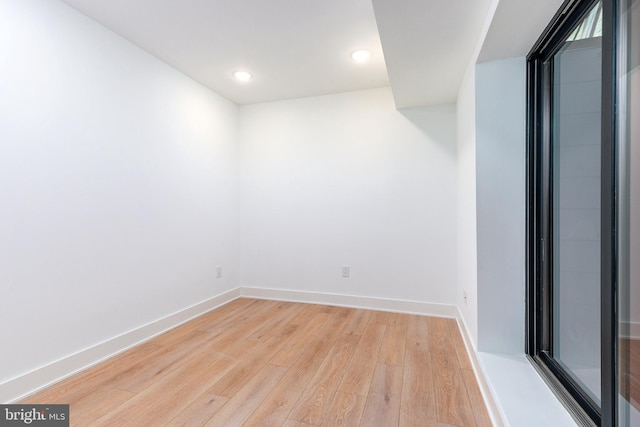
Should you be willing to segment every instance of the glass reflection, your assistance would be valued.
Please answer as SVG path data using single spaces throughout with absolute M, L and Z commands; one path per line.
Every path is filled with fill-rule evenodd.
M 601 376 L 600 253 L 600 217 L 601 193 L 600 189 L 601 135 L 601 96 L 602 46 L 601 29 L 602 6 L 598 2 L 579 24 L 553 59 L 553 115 L 552 164 L 553 256 L 553 357 L 596 404 L 600 405 Z
M 620 31 L 618 43 L 619 49 L 618 53 L 620 74 L 618 82 L 619 116 L 619 196 L 619 264 L 618 268 L 619 286 L 619 357 L 619 386 L 620 426 L 640 426 L 640 0 L 621 1 L 619 25 Z

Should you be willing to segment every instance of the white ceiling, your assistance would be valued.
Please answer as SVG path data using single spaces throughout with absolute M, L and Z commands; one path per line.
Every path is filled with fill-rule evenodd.
M 398 108 L 454 103 L 465 70 L 477 45 L 492 0 L 100 0 L 62 0 L 68 4 L 199 82 L 239 105 L 390 86 Z M 348 57 L 351 51 L 365 48 L 373 53 L 368 63 L 357 64 Z M 251 82 L 239 83 L 231 74 L 240 68 L 255 75 Z M 522 3 L 526 0 L 500 0 L 500 3 Z
M 546 27 L 562 4 L 564 0 L 536 0 L 534 8 L 530 0 L 501 0 L 493 17 L 490 27 L 479 55 L 478 62 L 485 62 L 527 55 Z
M 157 57 L 237 104 L 245 104 L 387 86 L 389 84 L 373 11 L 369 0 L 102 0 L 62 0 Z M 353 62 L 349 55 L 354 49 L 370 49 L 373 58 L 365 65 Z M 232 76 L 233 70 L 245 69 L 255 76 L 251 83 L 238 83 Z
M 387 62 L 387 68 L 397 107 L 403 108 L 456 102 L 459 86 L 476 47 L 492 0 L 372 0 Z

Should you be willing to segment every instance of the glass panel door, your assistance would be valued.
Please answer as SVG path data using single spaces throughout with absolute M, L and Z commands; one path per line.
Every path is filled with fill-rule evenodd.
M 600 228 L 601 96 L 602 47 L 601 28 L 601 4 L 597 3 L 590 11 L 559 50 L 550 60 L 553 74 L 551 128 L 551 241 L 552 257 L 551 261 L 552 317 L 553 339 L 551 355 L 596 404 L 600 406 L 600 342 L 601 336 L 600 319 Z
M 608 374 L 602 367 L 608 354 L 602 344 L 605 329 L 602 322 L 605 304 L 602 260 L 606 257 L 601 230 L 608 219 L 609 210 L 602 209 L 611 193 L 605 185 L 605 152 L 604 123 L 603 58 L 604 10 L 602 1 L 577 0 L 566 2 L 528 56 L 529 93 L 528 204 L 528 330 L 527 353 L 561 400 L 582 425 L 601 425 L 603 409 L 611 406 L 602 391 Z
M 566 0 L 528 56 L 529 108 L 527 247 L 528 268 L 527 285 L 528 314 L 527 353 L 533 363 L 581 425 L 640 427 L 640 0 Z

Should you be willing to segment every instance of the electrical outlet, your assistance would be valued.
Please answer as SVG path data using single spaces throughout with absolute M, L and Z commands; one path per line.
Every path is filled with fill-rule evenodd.
M 465 305 L 467 305 L 468 301 L 467 294 L 466 290 L 463 290 L 463 300 Z
M 222 266 L 217 266 L 216 269 L 216 276 L 218 279 L 222 278 Z
M 342 277 L 344 278 L 348 278 L 350 274 L 350 267 L 347 265 L 343 265 L 342 268 Z

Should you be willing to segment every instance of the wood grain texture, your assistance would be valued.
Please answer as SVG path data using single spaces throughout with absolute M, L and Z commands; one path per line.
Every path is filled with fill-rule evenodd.
M 386 326 L 385 334 L 378 357 L 378 362 L 390 365 L 403 366 L 405 356 L 407 329 L 402 326 Z
M 249 418 L 251 414 L 267 396 L 286 372 L 289 368 L 282 367 L 271 365 L 267 365 L 262 367 L 229 401 L 210 419 L 206 426 L 216 427 L 223 426 L 241 426 Z
M 402 328 L 406 328 L 408 324 L 408 316 L 405 314 L 396 313 L 392 312 L 387 312 L 373 311 L 370 321 L 370 323 L 377 324 L 394 327 Z
M 409 349 L 406 353 L 405 367 L 404 371 L 400 419 L 400 425 L 418 427 L 435 425 L 437 421 L 436 400 L 430 353 L 421 350 Z
M 448 323 L 450 335 L 452 337 L 459 365 L 461 369 L 469 370 L 473 369 L 461 334 L 456 321 L 450 318 Z
M 176 416 L 168 422 L 167 426 L 173 427 L 192 426 L 203 426 L 227 403 L 229 399 L 225 397 L 208 394 L 203 394 Z
M 462 426 L 476 425 L 474 415 L 458 362 L 453 341 L 450 336 L 436 336 L 430 343 L 433 349 L 431 353 L 432 369 L 436 398 L 437 418 L 439 422 Z
M 102 388 L 91 394 L 85 399 L 73 404 L 73 422 L 77 425 L 90 425 L 96 418 L 100 418 L 106 415 L 112 411 L 114 407 L 119 407 L 132 398 L 137 394 L 117 389 Z
M 305 391 L 300 397 L 296 405 L 289 416 L 290 419 L 316 425 L 320 425 L 327 414 L 327 408 L 332 397 L 336 390 L 346 368 L 353 354 L 358 340 L 358 336 L 342 334 L 312 378 Z
M 249 321 L 254 320 L 259 317 L 263 315 L 270 307 L 274 307 L 277 303 L 276 301 L 255 299 L 250 303 L 234 315 L 229 317 L 227 321 L 235 323 L 245 323 Z
M 195 352 L 187 358 L 181 366 L 167 375 L 159 378 L 135 396 L 97 420 L 94 425 L 106 426 L 123 425 L 160 425 L 176 416 L 206 391 L 209 385 L 229 367 L 230 362 L 208 354 Z M 198 372 L 200 375 L 191 375 L 190 372 Z
M 475 420 L 478 427 L 491 427 L 492 423 L 485 405 L 482 395 L 478 386 L 474 372 L 466 369 L 462 369 L 462 374 L 465 385 L 467 389 Z
M 323 427 L 343 427 L 356 426 L 360 425 L 360 422 L 366 401 L 366 397 L 358 395 L 336 392 L 333 397 L 328 409 L 327 414 L 322 424 Z
M 407 340 L 406 345 L 408 350 L 413 349 L 418 350 L 429 351 L 429 338 L 428 317 L 415 315 L 408 315 Z
M 369 323 L 359 342 L 354 355 L 345 373 L 339 386 L 340 391 L 351 394 L 358 394 L 362 396 L 367 396 L 375 369 L 380 348 L 385 334 L 386 326 L 377 324 Z
M 264 340 L 272 336 L 277 332 L 287 327 L 291 320 L 304 310 L 304 306 L 290 303 L 288 306 L 283 306 L 284 311 L 281 312 L 280 315 L 273 316 L 256 329 L 248 338 L 250 340 Z
M 155 382 L 181 368 L 194 354 L 193 350 L 205 337 L 199 332 L 189 335 L 190 339 L 186 340 L 181 340 L 178 345 L 173 344 L 167 345 L 163 345 L 161 349 L 143 363 L 137 364 L 134 369 L 126 371 L 120 376 L 113 379 L 112 384 L 115 387 L 132 392 L 137 393 L 141 392 L 154 384 Z
M 357 335 L 359 336 L 363 334 L 369 321 L 372 314 L 371 310 L 358 310 L 354 313 L 353 313 L 343 330 L 343 333 L 348 334 Z
M 490 421 L 454 320 L 348 308 L 239 298 L 26 399 L 22 403 L 70 403 L 71 426 L 156 425 L 183 426 L 284 426 L 288 427 L 331 426 L 409 426 L 430 427 L 490 425 Z
M 313 427 L 312 425 L 297 421 L 291 420 L 286 420 L 284 424 L 282 424 L 282 427 Z M 266 424 L 265 423 L 265 427 L 270 425 Z
M 305 390 L 317 371 L 324 361 L 331 348 L 320 340 L 305 348 L 296 360 L 292 363 L 291 368 L 282 380 L 267 397 L 261 406 L 257 408 L 245 424 L 246 427 L 253 426 L 277 426 L 286 421 L 288 415 L 298 400 Z
M 445 336 L 450 337 L 449 321 L 453 319 L 442 318 L 438 317 L 428 317 L 427 320 L 429 333 L 430 337 Z
M 347 321 L 327 313 L 320 312 L 311 319 L 308 324 L 301 327 L 299 333 L 296 334 L 297 339 L 290 340 L 287 344 L 282 347 L 278 353 L 273 356 L 269 363 L 281 366 L 292 366 L 298 358 L 301 352 L 309 346 L 318 346 L 323 347 L 332 343 L 344 327 Z
M 229 372 L 207 390 L 209 394 L 219 395 L 231 398 L 255 376 L 275 353 L 277 353 L 282 346 L 284 341 L 278 337 L 271 337 L 264 345 L 260 351 L 255 351 L 251 353 L 230 369 Z
M 74 405 L 86 398 L 90 398 L 97 389 L 113 388 L 113 382 L 119 379 L 134 376 L 156 355 L 160 353 L 163 349 L 155 344 L 147 342 L 100 364 L 93 368 L 59 383 L 52 387 L 48 388 L 29 398 L 29 403 L 38 404 L 67 404 Z
M 369 393 L 366 402 L 362 420 L 362 425 L 367 426 L 394 426 L 399 424 L 403 369 L 402 367 L 393 366 L 382 364 L 377 364 Z

